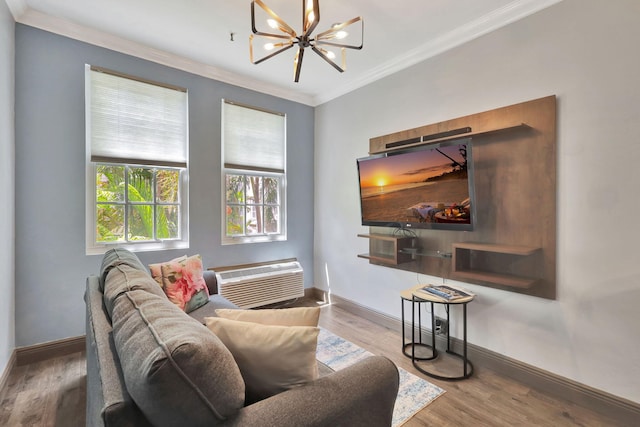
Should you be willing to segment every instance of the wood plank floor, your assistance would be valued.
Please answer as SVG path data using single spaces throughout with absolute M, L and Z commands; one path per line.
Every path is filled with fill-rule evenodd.
M 476 368 L 472 377 L 462 381 L 440 381 L 419 373 L 413 366 L 410 359 L 404 356 L 401 351 L 401 332 L 389 329 L 352 314 L 332 304 L 323 308 L 320 322 L 321 326 L 375 354 L 384 355 L 393 361 L 398 366 L 442 388 L 447 391 L 407 422 L 403 427 L 436 426 L 554 426 L 620 426 L 624 425 L 589 409 L 547 396 L 511 379 L 487 369 Z
M 490 370 L 477 368 L 471 379 L 455 382 L 439 381 L 425 376 L 416 371 L 408 358 L 401 354 L 401 332 L 389 329 L 352 314 L 336 306 L 323 306 L 320 322 L 321 326 L 375 354 L 384 355 L 406 370 L 424 378 L 446 390 L 445 394 L 441 396 L 406 423 L 403 427 L 436 426 L 617 426 L 623 425 L 585 408 L 547 396 Z M 39 426 L 72 427 L 85 425 L 86 370 L 84 352 L 18 367 L 9 376 L 4 391 L 0 392 L 0 426 L 14 427 L 25 426 Z M 317 302 L 306 299 L 295 305 L 313 305 Z
M 80 427 L 85 425 L 86 379 L 86 360 L 84 352 L 80 352 L 69 355 L 27 365 L 15 367 L 9 376 L 4 390 L 0 395 L 0 426 L 15 427 L 30 427 L 34 426 L 43 427 Z

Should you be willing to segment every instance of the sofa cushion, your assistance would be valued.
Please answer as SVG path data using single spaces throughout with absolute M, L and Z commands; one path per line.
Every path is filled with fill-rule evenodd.
M 277 326 L 232 320 L 218 317 L 206 317 L 205 324 L 229 348 L 239 367 L 245 382 L 247 404 L 261 400 L 291 388 L 305 384 L 318 378 L 318 368 L 316 360 L 317 339 L 320 328 L 304 326 Z
M 291 326 L 308 326 L 317 327 L 320 314 L 320 307 L 293 307 L 295 308 L 273 309 L 247 310 L 231 309 L 220 309 L 216 310 L 216 316 L 229 319 L 258 323 L 268 325 Z
M 238 411 L 244 404 L 244 384 L 239 370 L 230 352 L 217 337 L 166 299 L 142 290 L 131 290 L 116 299 L 113 311 L 113 331 L 114 341 L 121 363 L 127 390 L 146 417 L 156 426 L 212 426 Z
M 161 265 L 163 289 L 170 301 L 188 313 L 200 307 L 208 302 L 208 288 L 203 276 L 203 270 L 202 261 L 200 255 L 194 255 L 189 257 L 168 262 Z
M 100 278 L 100 290 L 104 293 L 104 286 L 107 276 L 111 269 L 119 265 L 127 265 L 134 269 L 142 271 L 146 270 L 136 255 L 125 249 L 115 248 L 107 251 L 104 255 L 101 266 L 99 278 Z
M 116 300 L 126 292 L 134 290 L 142 290 L 166 299 L 166 296 L 163 291 L 153 280 L 144 268 L 139 270 L 126 263 L 117 265 L 111 268 L 108 273 L 104 285 L 104 299 L 105 307 L 109 315 L 113 320 L 113 308 Z
M 218 294 L 210 295 L 208 303 L 188 313 L 192 318 L 196 319 L 199 323 L 204 324 L 204 319 L 207 317 L 217 317 L 216 310 L 221 308 L 230 309 L 238 309 L 238 307 L 222 296 Z

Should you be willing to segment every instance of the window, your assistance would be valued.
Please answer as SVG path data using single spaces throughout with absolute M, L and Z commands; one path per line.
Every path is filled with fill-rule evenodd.
M 145 81 L 87 65 L 85 74 L 86 88 L 87 160 L 87 254 L 98 254 L 115 245 L 134 250 L 140 249 L 149 250 L 188 247 L 188 153 L 187 90 Z
M 180 169 L 166 169 L 99 163 L 96 166 L 96 241 L 100 243 L 115 242 L 138 242 L 180 238 L 180 208 L 179 197 Z
M 267 175 L 253 175 L 226 171 L 226 237 L 258 236 L 263 235 L 280 235 L 280 199 L 281 177 L 277 175 L 273 176 Z
M 222 157 L 223 161 L 222 176 L 223 189 L 222 244 L 228 244 L 286 240 L 286 216 L 285 201 L 286 175 L 285 171 L 286 135 L 286 119 L 285 115 L 242 105 L 223 100 L 222 109 Z

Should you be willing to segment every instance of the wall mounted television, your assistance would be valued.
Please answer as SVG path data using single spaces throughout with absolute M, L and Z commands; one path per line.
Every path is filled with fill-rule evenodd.
M 475 198 L 471 138 L 461 138 L 444 142 L 438 142 L 357 159 L 362 225 L 399 228 L 452 230 L 467 231 L 473 230 L 475 222 Z

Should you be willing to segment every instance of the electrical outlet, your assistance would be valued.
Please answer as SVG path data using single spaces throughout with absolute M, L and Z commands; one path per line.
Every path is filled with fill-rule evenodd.
M 441 335 L 443 335 L 447 333 L 447 320 L 436 316 L 435 319 L 435 330 L 436 334 Z

